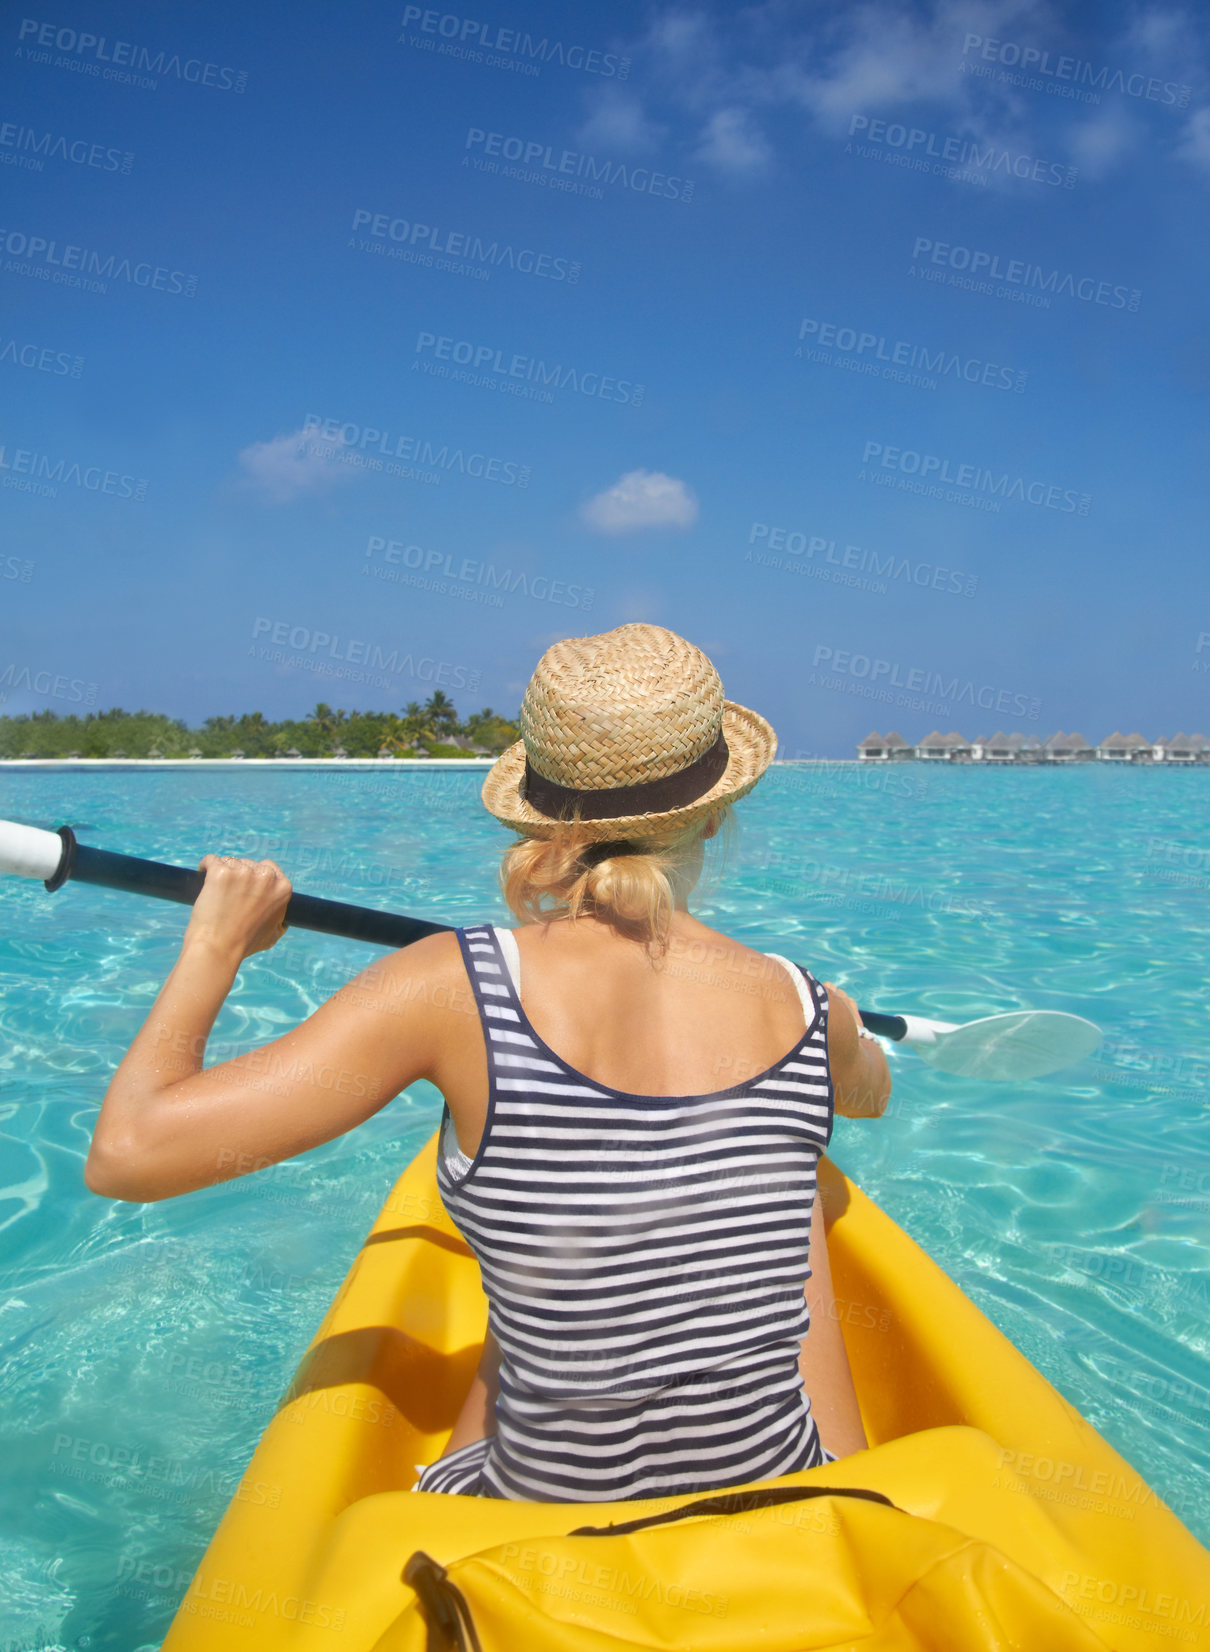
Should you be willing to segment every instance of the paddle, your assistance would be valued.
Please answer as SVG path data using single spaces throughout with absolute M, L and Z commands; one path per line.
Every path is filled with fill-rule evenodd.
M 1062 1012 L 1022 1010 L 985 1017 L 960 1025 L 914 1016 L 860 1010 L 863 1026 L 878 1036 L 910 1045 L 928 1064 L 956 1075 L 994 1081 L 1022 1080 L 1045 1075 L 1079 1060 L 1094 1051 L 1103 1034 L 1086 1019 Z M 52 893 L 70 879 L 187 904 L 195 902 L 205 879 L 198 871 L 81 845 L 68 825 L 54 832 L 0 819 L 0 872 L 41 879 Z M 448 931 L 453 926 L 294 893 L 286 909 L 287 925 L 399 949 L 433 933 Z

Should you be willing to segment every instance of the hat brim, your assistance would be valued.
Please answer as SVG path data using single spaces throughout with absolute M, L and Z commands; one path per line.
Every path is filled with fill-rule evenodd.
M 728 748 L 728 766 L 711 789 L 693 802 L 671 810 L 580 822 L 577 833 L 597 841 L 660 835 L 664 828 L 680 828 L 745 795 L 756 784 L 776 755 L 777 739 L 772 727 L 761 715 L 733 702 L 723 701 L 722 729 Z M 563 823 L 533 809 L 520 794 L 527 762 L 524 741 L 519 741 L 505 751 L 486 775 L 481 795 L 485 808 L 505 826 L 531 837 L 552 837 L 566 829 Z

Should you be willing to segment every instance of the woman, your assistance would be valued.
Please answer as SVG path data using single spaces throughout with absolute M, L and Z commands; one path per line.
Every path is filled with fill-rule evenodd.
M 605 1501 L 713 1489 L 806 1469 L 866 1446 L 833 1300 L 815 1172 L 836 1112 L 882 1113 L 891 1089 L 885 1058 L 845 994 L 776 954 L 760 955 L 701 924 L 687 909 L 707 841 L 769 766 L 777 740 L 763 717 L 725 700 L 716 669 L 691 643 L 660 627 L 637 624 L 550 647 L 528 685 L 520 717 L 524 738 L 495 764 L 482 788 L 485 806 L 521 837 L 505 855 L 500 880 L 519 930 L 478 925 L 429 937 L 369 968 L 295 1030 L 262 1049 L 203 1071 L 204 1043 L 243 958 L 280 940 L 290 883 L 274 864 L 209 857 L 178 962 L 107 1091 L 84 1175 L 92 1191 L 134 1201 L 170 1197 L 300 1153 L 355 1127 L 418 1078 L 429 1079 L 446 1098 L 437 1178 L 445 1206 L 478 1257 L 491 1312 L 482 1363 L 442 1459 L 423 1469 L 417 1489 L 542 1500 Z

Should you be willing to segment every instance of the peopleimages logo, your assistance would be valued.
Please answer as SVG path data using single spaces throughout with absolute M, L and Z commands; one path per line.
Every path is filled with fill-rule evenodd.
M 916 709 L 947 710 L 963 703 L 1000 714 L 1038 719 L 1041 700 L 1016 691 L 943 675 L 935 669 L 904 665 L 821 644 L 815 647 L 812 666 L 834 674 L 835 682 L 811 673 L 807 686 L 842 686 L 842 679 L 855 679 L 863 696 Z M 923 705 L 906 697 L 914 695 L 930 696 Z
M 367 559 L 381 553 L 382 563 L 363 563 L 363 572 L 385 580 L 477 600 L 494 607 L 503 606 L 502 591 L 587 611 L 592 607 L 595 589 L 507 568 L 472 558 L 461 558 L 457 563 L 451 553 L 370 535 L 365 552 Z M 395 570 L 409 569 L 410 575 Z
M 69 352 L 56 350 L 53 346 L 42 346 L 31 343 L 20 343 L 16 339 L 0 337 L 0 361 L 31 370 L 46 372 L 59 376 L 81 377 L 84 366 L 84 358 Z
M 73 65 L 93 75 L 101 75 L 100 63 L 108 64 L 102 78 L 126 81 L 137 77 L 121 71 L 123 65 L 146 75 L 161 76 L 212 88 L 242 93 L 246 89 L 247 73 L 196 58 L 183 58 L 178 54 L 152 53 L 149 48 L 118 40 L 111 42 L 104 36 L 26 18 L 19 25 L 18 38 L 27 45 L 17 48 L 18 54 L 33 62 L 49 61 L 49 50 L 76 55 L 78 63 Z M 45 49 L 39 53 L 31 49 L 32 45 Z
M 18 694 L 21 690 L 92 706 L 96 704 L 99 684 L 86 682 L 81 679 L 69 679 L 64 675 L 11 662 L 0 673 L 0 703 L 6 703 L 10 691 Z
M 890 341 L 886 335 L 805 317 L 800 324 L 795 357 L 803 356 L 803 342 L 840 352 L 840 358 L 853 357 L 862 373 L 879 374 L 879 364 L 885 364 L 886 376 L 898 369 L 908 370 L 897 375 L 910 382 L 912 373 L 933 374 L 940 378 L 1018 393 L 1024 393 L 1028 376 L 1026 372 L 942 348 L 935 349 L 901 340 Z
M 30 151 L 28 164 L 34 169 L 41 170 L 44 158 L 58 159 L 85 167 L 127 175 L 133 170 L 134 154 L 85 139 L 73 139 L 9 122 L 0 124 L 0 146 L 17 151 L 18 155 L 0 154 L 0 161 L 25 165 L 22 156 Z
M 855 114 L 850 121 L 849 138 L 861 134 L 867 144 L 881 146 L 923 159 L 928 158 L 962 167 L 970 167 L 985 176 L 999 175 L 1071 189 L 1076 184 L 1077 170 L 1072 167 L 955 135 L 946 135 Z
M 1064 294 L 1080 301 L 1137 312 L 1142 291 L 1055 268 L 1048 269 L 1024 260 L 1002 259 L 1000 254 L 917 236 L 913 244 L 912 259 L 957 273 L 962 279 L 950 278 L 950 284 L 971 286 L 983 278 L 977 289 L 1001 297 L 1016 286 L 1031 295 Z M 991 282 L 1005 283 L 998 294 Z M 1037 295 L 1033 302 L 1049 302 Z
M 602 160 L 590 155 L 572 150 L 555 151 L 554 147 L 541 141 L 471 127 L 467 133 L 464 149 L 476 154 L 464 154 L 464 166 L 474 159 L 477 168 L 520 178 L 524 181 L 541 181 L 552 187 L 564 187 L 568 178 L 586 179 L 595 184 L 617 184 L 635 191 L 687 203 L 693 199 L 694 183 L 643 167 L 635 167 L 620 161 Z M 498 157 L 534 171 L 498 167 L 490 157 Z
M 581 262 L 530 248 L 514 248 L 511 244 L 489 241 L 465 231 L 454 231 L 381 213 L 373 214 L 367 209 L 355 209 L 352 225 L 354 232 L 366 225 L 371 237 L 407 246 L 427 254 L 442 255 L 476 264 L 484 264 L 571 284 L 578 282 L 581 272 Z M 438 268 L 448 267 L 443 261 Z
M 389 462 L 393 458 L 412 460 L 415 466 L 433 466 L 432 472 L 418 471 L 418 479 L 440 478 L 440 473 L 455 471 L 480 479 L 510 486 L 528 487 L 531 477 L 531 467 L 442 443 L 437 447 L 428 439 L 415 436 L 395 436 L 388 431 L 308 414 L 304 418 L 303 428 L 311 442 L 332 444 L 338 457 L 357 460 L 367 469 L 384 470 L 388 474 L 405 474 L 411 467 L 396 466 Z
M 1104 91 L 1117 91 L 1123 94 L 1185 109 L 1191 101 L 1191 86 L 1102 66 L 1096 69 L 1091 62 L 1070 56 L 1054 55 L 1048 50 L 984 37 L 968 32 L 963 45 L 963 68 L 969 70 L 968 57 L 973 53 L 986 62 L 1009 68 L 1019 68 L 1026 74 Z M 1022 77 L 1004 77 L 1018 83 Z
M 594 372 L 588 372 L 558 363 L 549 365 L 541 359 L 504 351 L 494 346 L 459 340 L 422 331 L 417 340 L 413 370 L 426 364 L 428 358 L 469 368 L 466 380 L 496 388 L 496 382 L 490 374 L 535 385 L 539 388 L 570 389 L 584 395 L 636 407 L 643 405 L 645 386 Z
M 422 34 L 441 37 L 443 45 L 433 47 L 446 55 L 466 56 L 475 61 L 486 61 L 489 66 L 503 66 L 509 57 L 532 60 L 523 66 L 535 77 L 540 71 L 533 59 L 620 80 L 628 79 L 630 58 L 542 37 L 538 39 L 515 28 L 408 5 L 402 19 L 403 29 L 416 22 Z
M 1071 489 L 993 471 L 977 465 L 953 462 L 948 458 L 869 441 L 865 444 L 862 457 L 863 466 L 877 467 L 919 479 L 926 489 L 935 490 L 930 496 L 943 497 L 944 490 L 934 485 L 944 483 L 954 488 L 999 501 L 1016 499 L 1036 506 L 1086 516 L 1091 509 L 1091 496 Z M 857 479 L 867 480 L 864 468 Z M 909 491 L 920 491 L 919 485 Z
M 81 467 L 79 463 L 62 458 L 52 461 L 49 456 L 36 451 L 18 448 L 10 451 L 6 445 L 0 445 L 0 486 L 50 497 L 57 496 L 57 484 L 61 483 L 141 503 L 145 501 L 149 484 L 147 479 L 122 474 L 95 466 Z
M 33 276 L 65 285 L 82 286 L 88 290 L 106 292 L 108 280 L 124 281 L 131 285 L 192 298 L 196 296 L 198 276 L 143 262 L 131 263 L 130 259 L 111 253 L 104 257 L 97 251 L 72 244 L 61 245 L 56 241 L 14 230 L 0 229 L 0 252 L 6 255 L 4 272 Z
M 1210 1610 L 1205 1600 L 1191 1600 L 1166 1591 L 1155 1592 L 1149 1584 L 1130 1584 L 1115 1578 L 1104 1578 L 1070 1570 L 1063 1572 L 1058 1592 L 1076 1612 L 1101 1620 L 1133 1623 L 1144 1629 L 1192 1644 L 1202 1638 L 1194 1631 L 1210 1624 Z M 1144 1614 L 1154 1621 L 1144 1622 Z
M 254 620 L 249 655 L 267 662 L 314 670 L 321 674 L 364 681 L 364 674 L 348 668 L 363 667 L 386 675 L 374 685 L 387 687 L 389 677 L 406 676 L 447 687 L 477 690 L 482 673 L 459 664 L 421 657 L 393 648 L 388 652 L 375 642 L 340 637 L 327 632 L 259 616 Z M 276 647 L 276 653 L 257 642 L 264 636 Z M 281 654 L 284 647 L 295 651 L 293 659 Z M 327 662 L 338 662 L 341 669 L 332 669 Z
M 968 597 L 974 597 L 978 584 L 978 577 L 924 561 L 914 562 L 905 555 L 887 552 L 884 557 L 874 550 L 851 544 L 840 546 L 837 540 L 759 522 L 751 524 L 748 545 L 766 545 L 770 552 L 781 552 L 795 558 L 805 556 L 809 562 L 818 555 L 838 570 L 850 570 L 855 574 L 872 574 L 881 579 L 899 579 L 916 586 Z M 773 564 L 781 567 L 780 559 L 773 557 Z M 753 553 L 749 551 L 746 560 L 753 560 Z

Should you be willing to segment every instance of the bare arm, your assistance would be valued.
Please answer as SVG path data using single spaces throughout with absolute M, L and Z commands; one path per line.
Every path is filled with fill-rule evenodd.
M 868 1448 L 842 1332 L 841 1317 L 836 1307 L 828 1253 L 822 1199 L 817 1195 L 813 1212 L 810 1245 L 811 1277 L 806 1284 L 806 1297 L 812 1323 L 801 1348 L 799 1367 L 823 1444 L 838 1458 Z
M 824 982 L 829 997 L 828 1054 L 833 1083 L 835 1112 L 849 1117 L 875 1117 L 884 1113 L 891 1091 L 891 1077 L 885 1054 L 876 1040 L 859 1037 L 860 1016 L 854 1000 L 831 982 Z
M 441 1016 L 432 1009 L 434 980 L 450 995 L 465 978 L 454 936 L 435 935 L 373 964 L 293 1031 L 256 1050 L 204 1070 L 206 1040 L 244 958 L 279 941 L 291 884 L 274 864 L 206 857 L 200 865 L 207 878 L 190 918 L 177 963 L 108 1087 L 94 1129 L 84 1180 L 92 1191 L 115 1199 L 156 1201 L 209 1185 L 290 1157 L 353 1129 L 411 1083 L 432 1073 L 440 1044 Z

